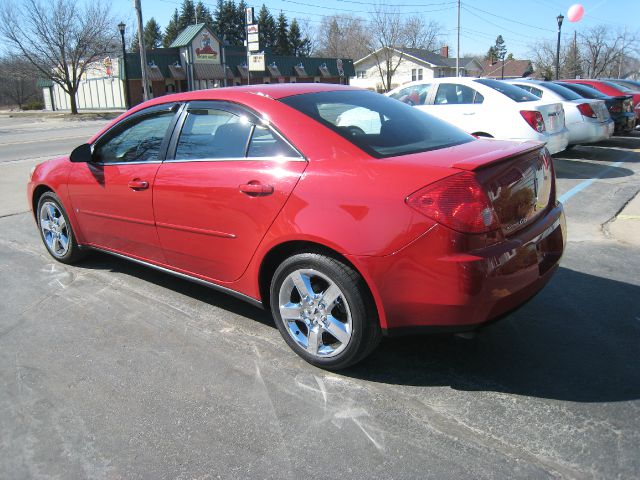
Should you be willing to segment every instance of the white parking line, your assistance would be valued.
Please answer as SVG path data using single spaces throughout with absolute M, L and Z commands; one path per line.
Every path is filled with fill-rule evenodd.
M 558 200 L 562 203 L 564 203 L 573 196 L 583 190 L 589 186 L 597 180 L 605 176 L 608 172 L 617 167 L 625 163 L 626 159 L 608 165 L 607 168 L 603 169 L 600 174 L 593 178 L 584 181 L 575 186 L 568 191 L 561 195 Z

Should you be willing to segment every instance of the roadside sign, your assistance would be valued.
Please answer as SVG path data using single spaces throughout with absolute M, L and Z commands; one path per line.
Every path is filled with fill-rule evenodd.
M 246 13 L 246 25 L 250 25 L 254 23 L 254 8 L 252 7 L 247 7 L 245 11 Z
M 258 24 L 251 24 L 247 26 L 247 30 L 248 34 L 256 34 L 260 31 L 259 30 Z
M 259 35 L 256 33 L 249 33 L 248 36 L 248 42 L 250 43 L 254 43 L 259 42 Z
M 265 54 L 252 54 L 249 58 L 249 71 L 265 71 Z
M 260 51 L 259 42 L 249 42 L 248 44 L 248 48 L 249 52 L 255 52 Z

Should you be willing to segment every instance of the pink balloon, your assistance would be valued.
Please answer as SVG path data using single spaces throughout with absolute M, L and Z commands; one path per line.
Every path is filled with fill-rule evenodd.
M 574 4 L 569 8 L 567 16 L 568 16 L 568 20 L 571 22 L 577 22 L 581 20 L 584 14 L 584 9 L 583 5 L 579 4 Z

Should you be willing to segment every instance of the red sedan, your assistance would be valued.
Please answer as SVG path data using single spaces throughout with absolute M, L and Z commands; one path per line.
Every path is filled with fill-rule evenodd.
M 606 80 L 576 79 L 571 79 L 569 80 L 562 80 L 562 82 L 582 84 L 590 86 L 607 95 L 615 97 L 623 96 L 632 97 L 633 101 L 632 109 L 635 111 L 635 123 L 640 125 L 640 91 L 634 91 L 622 85 Z M 636 125 L 629 125 L 629 129 L 632 130 Z
M 134 107 L 68 156 L 39 164 L 28 185 L 28 196 L 45 246 L 55 259 L 70 264 L 90 250 L 100 250 L 214 287 L 271 310 L 281 334 L 293 350 L 309 362 L 327 369 L 344 368 L 362 359 L 376 346 L 382 334 L 422 330 L 468 331 L 523 304 L 546 284 L 557 267 L 566 242 L 563 206 L 556 199 L 553 160 L 542 144 L 479 140 L 452 126 L 397 101 L 374 93 L 336 85 L 291 84 L 253 86 L 190 92 L 161 97 Z M 338 116 L 347 111 L 362 112 L 367 125 L 338 126 Z

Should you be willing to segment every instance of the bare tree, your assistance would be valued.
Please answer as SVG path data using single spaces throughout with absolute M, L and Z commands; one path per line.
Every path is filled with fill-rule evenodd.
M 383 88 L 386 92 L 392 88 L 392 80 L 397 70 L 404 60 L 406 48 L 419 48 L 431 51 L 437 50 L 443 36 L 443 28 L 439 23 L 431 21 L 427 23 L 420 17 L 414 16 L 404 20 L 396 8 L 384 5 L 377 5 L 372 15 L 369 28 L 373 35 L 372 47 L 373 51 L 372 55 L 376 61 Z
M 26 0 L 19 7 L 7 0 L 0 6 L 0 35 L 12 51 L 19 54 L 33 65 L 41 75 L 59 85 L 69 95 L 72 114 L 77 112 L 76 94 L 81 80 L 89 64 L 117 50 L 118 41 L 115 23 L 110 14 L 109 6 L 99 0 L 88 2 L 81 8 L 75 0 L 54 0 L 45 4 L 37 0 Z
M 418 48 L 432 51 L 436 51 L 442 43 L 444 28 L 440 23 L 432 20 L 426 22 L 422 16 L 415 15 L 408 18 L 404 23 L 406 41 L 404 46 L 410 48 Z
M 10 55 L 0 59 L 0 102 L 7 105 L 16 106 L 20 109 L 30 101 L 38 98 L 38 92 L 36 86 L 36 80 L 37 72 L 31 63 L 16 55 Z
M 348 58 L 357 60 L 369 54 L 371 50 L 371 36 L 366 24 L 361 17 L 350 15 L 331 15 L 323 18 L 321 23 L 316 32 L 316 39 L 314 53 L 318 55 L 323 56 L 342 58 Z
M 389 91 L 392 87 L 392 80 L 395 73 L 404 58 L 404 47 L 407 39 L 406 36 L 405 26 L 397 9 L 380 5 L 376 7 L 371 19 L 370 27 L 374 35 L 373 56 L 376 61 L 384 91 Z

